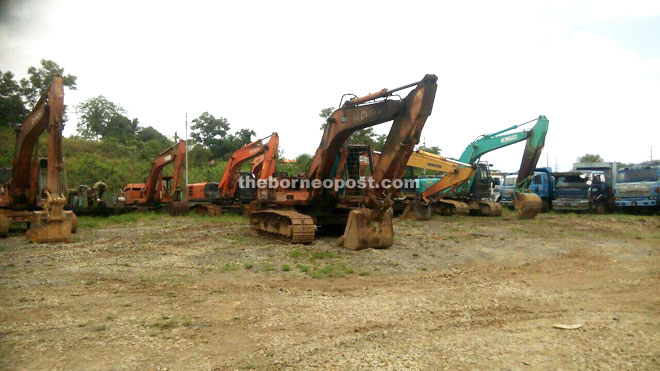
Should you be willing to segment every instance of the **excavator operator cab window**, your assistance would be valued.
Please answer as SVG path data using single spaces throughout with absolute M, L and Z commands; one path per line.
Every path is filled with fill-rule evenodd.
M 171 176 L 165 176 L 162 178 L 164 191 L 169 194 L 171 190 L 172 178 Z

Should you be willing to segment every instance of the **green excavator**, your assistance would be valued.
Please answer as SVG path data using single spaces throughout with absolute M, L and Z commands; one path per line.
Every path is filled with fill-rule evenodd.
M 532 219 L 541 211 L 542 205 L 541 199 L 529 189 L 539 157 L 543 149 L 550 121 L 542 115 L 536 119 L 489 134 L 481 136 L 467 146 L 457 161 L 475 166 L 476 170 L 470 180 L 458 186 L 447 187 L 435 193 L 432 198 L 434 209 L 439 210 L 444 215 L 465 215 L 500 216 L 502 212 L 501 204 L 489 200 L 490 196 L 491 179 L 488 164 L 479 160 L 486 153 L 526 140 L 526 145 L 519 170 L 513 197 L 513 201 L 518 217 L 526 219 Z M 422 193 L 427 189 L 433 186 L 439 179 L 435 178 L 419 179 L 417 192 Z M 537 122 L 530 130 L 511 132 L 518 128 L 533 122 Z

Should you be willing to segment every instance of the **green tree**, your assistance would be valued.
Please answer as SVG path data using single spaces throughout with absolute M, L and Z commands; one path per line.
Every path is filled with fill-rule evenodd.
M 376 151 L 382 151 L 384 145 L 387 138 L 387 135 L 385 134 L 381 134 L 377 136 L 376 135 L 375 142 L 372 149 Z
M 191 136 L 196 142 L 201 144 L 212 152 L 214 158 L 223 158 L 252 141 L 252 137 L 257 134 L 253 130 L 247 129 L 242 129 L 233 134 L 229 134 L 230 125 L 227 119 L 222 117 L 217 118 L 205 111 L 202 115 L 192 121 L 191 130 Z
M 169 143 L 169 139 L 167 137 L 151 126 L 149 126 L 140 129 L 137 135 L 136 140 L 143 142 L 147 142 L 151 140 L 155 140 L 159 141 L 163 143 Z
M 77 77 L 71 74 L 67 75 L 64 74 L 64 68 L 60 67 L 57 63 L 51 60 L 41 59 L 40 63 L 41 67 L 39 68 L 32 66 L 28 68 L 27 72 L 29 77 L 20 80 L 21 91 L 26 100 L 26 102 L 30 107 L 35 105 L 40 97 L 46 90 L 51 83 L 53 76 L 62 76 L 64 86 L 72 90 L 77 90 L 76 82 Z
M 72 90 L 76 90 L 76 77 L 72 75 L 65 75 L 63 68 L 53 61 L 41 59 L 41 67 L 29 67 L 27 71 L 29 78 L 23 78 L 18 82 L 14 80 L 14 75 L 10 72 L 0 73 L 0 126 L 5 126 L 9 123 L 21 123 L 51 83 L 53 76 L 62 76 L 65 88 L 67 87 Z M 66 110 L 67 106 L 65 104 L 64 109 L 64 121 L 66 121 Z
M 299 155 L 298 155 L 295 160 L 296 160 L 296 164 L 301 173 L 307 170 L 312 160 L 312 156 L 310 154 L 304 153 Z
M 104 136 L 113 118 L 120 116 L 125 117 L 126 112 L 121 106 L 110 101 L 102 95 L 89 99 L 77 105 L 76 109 L 78 116 L 77 131 L 83 138 L 90 139 L 98 139 Z
M 442 154 L 441 153 L 441 149 L 437 146 L 425 147 L 427 146 L 422 146 L 418 149 L 424 150 L 423 151 L 438 155 Z
M 376 147 L 375 146 L 377 140 L 377 136 L 374 132 L 373 128 L 369 127 L 355 132 L 348 138 L 348 143 L 359 144 L 367 144 L 372 147 Z
M 112 116 L 103 132 L 102 136 L 103 140 L 111 138 L 115 139 L 122 143 L 126 143 L 132 139 L 135 139 L 139 126 L 139 122 L 137 118 L 132 120 L 120 114 Z
M 14 79 L 14 75 L 8 71 L 4 73 L 0 72 L 0 126 L 6 126 L 10 124 L 20 124 L 25 118 L 29 111 L 25 106 L 21 93 L 19 84 Z
M 192 120 L 191 131 L 191 137 L 197 142 L 202 144 L 208 148 L 210 148 L 216 144 L 219 139 L 223 139 L 227 134 L 230 128 L 230 125 L 227 119 L 222 117 L 216 118 L 208 112 L 204 112 L 196 119 Z
M 327 125 L 327 120 L 332 114 L 335 110 L 335 107 L 329 107 L 321 110 L 318 116 L 324 119 L 324 121 L 319 129 L 324 131 Z
M 604 161 L 602 157 L 600 155 L 596 154 L 586 154 L 578 158 L 578 162 L 582 163 L 583 162 L 602 162 Z
M 213 155 L 211 151 L 200 144 L 196 144 L 189 150 L 188 155 L 189 167 L 192 168 L 199 167 L 207 165 L 210 160 L 211 160 Z

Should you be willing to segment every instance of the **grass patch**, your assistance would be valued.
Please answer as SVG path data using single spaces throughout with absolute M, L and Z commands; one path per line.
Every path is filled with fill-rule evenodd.
M 230 271 L 234 271 L 238 269 L 239 268 L 238 264 L 230 263 L 225 263 L 222 267 L 222 271 L 226 271 L 224 272 Z
M 310 258 L 312 260 L 330 259 L 339 257 L 338 256 L 338 255 L 328 251 L 315 251 L 311 253 Z
M 96 332 L 106 331 L 108 328 L 108 326 L 104 324 L 102 325 L 94 326 L 92 330 Z
M 301 272 L 306 273 L 308 272 L 310 268 L 307 266 L 300 264 L 296 264 L 295 267 Z
M 298 259 L 304 256 L 305 255 L 305 251 L 299 250 L 295 249 L 297 250 L 293 250 L 289 251 L 287 255 L 292 258 L 297 259 Z
M 118 215 L 112 215 L 107 217 L 83 216 L 78 216 L 78 226 L 82 229 L 96 229 L 106 227 L 112 225 L 133 224 L 139 222 L 168 219 L 173 218 L 166 213 L 154 212 L 131 212 Z M 224 222 L 231 223 L 244 223 L 248 219 L 241 215 L 230 213 L 223 214 L 219 216 L 203 216 L 195 213 L 191 213 L 186 216 L 182 216 L 176 217 L 189 220 L 193 222 L 198 222 L 203 221 L 211 223 Z
M 217 216 L 200 215 L 196 213 L 190 213 L 186 216 L 183 217 L 183 218 L 192 220 L 197 222 L 202 221 L 211 223 L 224 222 L 238 222 L 242 223 L 247 221 L 247 218 L 241 215 L 235 213 L 231 213 L 227 212 Z
M 288 265 L 285 264 L 281 266 L 281 271 L 286 272 L 287 272 L 291 271 L 291 267 Z
M 89 229 L 99 228 L 111 225 L 135 223 L 142 221 L 161 220 L 159 219 L 170 218 L 167 214 L 152 212 L 131 212 L 118 215 L 112 215 L 107 217 L 85 216 L 78 217 L 78 227 Z
M 166 330 L 176 328 L 180 325 L 179 324 L 177 320 L 165 318 L 161 318 L 156 321 L 149 324 L 148 327 L 151 328 L 155 328 L 161 330 Z
M 265 264 L 262 266 L 262 270 L 265 271 L 272 271 L 276 270 L 276 267 L 274 265 L 270 264 Z
M 255 266 L 251 263 L 245 263 L 243 266 L 243 267 L 245 270 L 249 270 L 253 268 Z
M 353 274 L 354 270 L 350 267 L 343 263 L 339 264 L 327 263 L 322 266 L 321 268 L 315 269 L 310 272 L 310 276 L 313 278 L 338 277 L 343 277 L 349 274 Z

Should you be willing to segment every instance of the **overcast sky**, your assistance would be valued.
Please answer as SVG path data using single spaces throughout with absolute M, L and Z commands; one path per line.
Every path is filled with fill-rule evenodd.
M 446 156 L 458 157 L 466 145 L 481 134 L 488 133 L 546 114 L 551 123 L 540 165 L 559 163 L 559 170 L 568 170 L 578 155 L 596 152 L 609 161 L 637 162 L 649 159 L 652 145 L 655 159 L 660 157 L 660 1 L 552 1 L 543 5 L 527 1 L 514 2 L 314 1 L 214 2 L 116 1 L 3 1 L 0 10 L 0 69 L 24 77 L 27 67 L 38 65 L 41 58 L 52 59 L 78 78 L 78 91 L 66 91 L 65 102 L 70 106 L 100 94 L 123 106 L 132 116 L 170 136 L 184 133 L 186 112 L 190 121 L 205 111 L 229 119 L 232 129 L 253 128 L 261 138 L 277 130 L 287 159 L 302 153 L 314 153 L 321 138 L 319 110 L 338 104 L 342 93 L 366 94 L 385 87 L 392 88 L 421 79 L 427 72 L 439 76 L 435 106 L 422 135 L 428 146 L 438 145 Z M 499 169 L 512 171 L 518 168 L 524 145 L 518 144 L 484 156 Z M 64 134 L 74 135 L 77 117 L 72 113 Z M 389 131 L 389 122 L 375 128 L 380 134 Z

